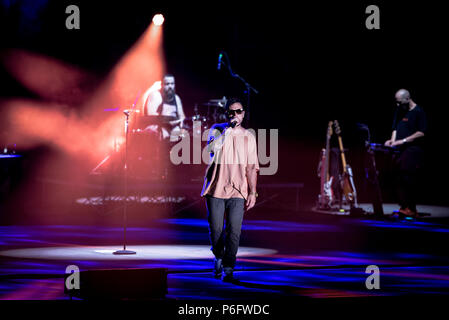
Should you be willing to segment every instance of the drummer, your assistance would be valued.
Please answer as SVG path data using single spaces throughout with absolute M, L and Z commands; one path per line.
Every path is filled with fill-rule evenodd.
M 161 133 L 163 140 L 170 139 L 170 141 L 178 141 L 181 134 L 185 118 L 181 100 L 175 91 L 175 80 L 174 76 L 170 74 L 167 74 L 163 77 L 161 90 L 152 91 L 147 99 L 144 106 L 144 111 L 145 115 L 154 116 L 158 115 L 172 117 L 174 118 L 159 129 L 157 125 L 150 125 L 145 129 L 157 133 Z

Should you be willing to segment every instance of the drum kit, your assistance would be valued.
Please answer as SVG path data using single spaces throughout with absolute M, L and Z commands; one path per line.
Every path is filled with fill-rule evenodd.
M 195 133 L 197 134 L 208 129 L 215 123 L 227 122 L 227 118 L 225 110 L 225 106 L 227 101 L 226 96 L 221 99 L 212 99 L 206 102 L 195 104 L 193 109 L 194 115 L 185 119 L 181 130 L 175 132 L 175 136 L 173 138 L 173 128 L 180 124 L 174 124 L 172 123 L 178 119 L 176 117 L 159 115 L 140 115 L 136 117 L 131 134 L 140 135 L 144 135 L 150 132 L 157 133 L 157 137 L 161 142 L 165 138 L 162 131 L 162 127 L 172 132 L 169 142 L 177 142 L 186 136 L 186 131 L 191 136 Z M 200 122 L 200 125 L 196 124 L 194 122 Z M 199 132 L 194 132 L 195 130 Z
M 219 123 L 227 121 L 225 107 L 227 100 L 225 96 L 221 99 L 212 99 L 208 101 L 203 103 L 199 103 L 195 104 L 194 109 L 194 115 L 188 119 L 188 121 L 184 123 L 184 128 L 191 134 L 200 134 L 211 127 L 215 123 Z M 200 122 L 200 125 L 194 125 L 195 122 Z
M 212 99 L 203 103 L 195 103 L 193 110 L 195 115 L 185 118 L 181 129 L 180 123 L 176 122 L 177 118 L 172 116 L 154 115 L 136 115 L 131 123 L 129 151 L 130 169 L 132 175 L 143 176 L 154 175 L 158 176 L 160 172 L 167 172 L 166 168 L 157 168 L 154 166 L 166 166 L 170 163 L 169 152 L 171 146 L 180 141 L 188 135 L 191 139 L 195 134 L 201 135 L 215 123 L 225 122 L 227 119 L 225 109 L 227 100 L 225 96 L 221 99 Z M 151 173 L 147 172 L 150 167 L 152 168 Z

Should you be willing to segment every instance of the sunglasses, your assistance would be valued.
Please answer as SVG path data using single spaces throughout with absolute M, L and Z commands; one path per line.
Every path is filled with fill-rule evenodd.
M 229 116 L 234 116 L 236 114 L 240 114 L 245 110 L 241 109 L 237 109 L 235 110 L 228 110 L 227 113 Z

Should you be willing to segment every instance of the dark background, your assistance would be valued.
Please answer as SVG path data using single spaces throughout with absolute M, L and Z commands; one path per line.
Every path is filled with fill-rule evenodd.
M 94 73 L 100 78 L 104 77 L 146 29 L 155 13 L 163 13 L 165 18 L 163 39 L 167 70 L 176 76 L 177 91 L 183 101 L 185 112 L 191 117 L 194 104 L 237 94 L 245 97 L 242 83 L 231 77 L 225 68 L 217 70 L 218 52 L 225 51 L 228 55 L 233 69 L 260 92 L 251 96 L 251 128 L 279 128 L 280 150 L 280 162 L 277 176 L 260 177 L 260 181 L 302 182 L 306 184 L 305 193 L 312 199 L 319 191 L 316 169 L 321 148 L 324 147 L 327 122 L 337 118 L 340 122 L 345 145 L 348 149 L 348 160 L 356 172 L 356 184 L 362 189 L 361 146 L 364 138 L 356 128 L 356 123 L 366 123 L 371 130 L 372 141 L 382 143 L 390 137 L 394 105 L 394 93 L 401 88 L 408 88 L 415 102 L 424 108 L 428 116 L 427 153 L 427 166 L 420 202 L 448 205 L 449 201 L 441 184 L 448 179 L 445 154 L 446 117 L 447 30 L 443 8 L 430 2 L 412 3 L 395 1 L 395 5 L 382 1 L 299 2 L 294 5 L 281 2 L 234 3 L 219 1 L 207 5 L 191 1 L 180 5 L 154 1 L 103 2 L 99 1 L 2 1 L 0 24 L 3 48 L 21 48 L 53 57 Z M 4 97 L 34 97 L 5 71 L 0 70 L 1 92 Z M 71 4 L 79 5 L 81 15 L 81 30 L 67 30 L 65 26 L 65 7 Z M 365 25 L 365 7 L 374 3 L 380 7 L 380 30 L 366 30 Z M 389 196 L 388 186 L 384 188 L 385 196 Z

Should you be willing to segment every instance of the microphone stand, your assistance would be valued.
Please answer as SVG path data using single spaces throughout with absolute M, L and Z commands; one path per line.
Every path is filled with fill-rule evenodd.
M 365 175 L 366 179 L 370 185 L 370 189 L 371 199 L 373 210 L 375 216 L 380 217 L 384 216 L 382 194 L 379 181 L 379 173 L 376 164 L 374 151 L 371 146 L 371 140 L 370 131 L 368 126 L 364 124 L 358 123 L 357 126 L 360 131 L 365 131 L 367 136 L 365 142 L 364 142 L 366 150 L 365 158 Z
M 128 174 L 127 176 L 128 166 L 127 160 L 128 152 L 128 132 L 129 110 L 124 110 L 125 118 L 125 149 L 124 172 L 124 203 L 123 207 L 124 239 L 123 250 L 118 250 L 112 253 L 115 255 L 125 255 L 136 254 L 136 251 L 126 250 L 126 240 L 127 218 L 127 211 L 128 185 L 127 187 L 128 181 Z
M 250 96 L 251 90 L 256 94 L 260 93 L 253 87 L 243 78 L 239 75 L 233 72 L 229 62 L 229 59 L 226 52 L 223 52 L 223 55 L 226 57 L 227 63 L 223 61 L 220 62 L 226 65 L 229 71 L 231 76 L 240 80 L 244 85 L 246 89 L 246 90 L 243 92 L 247 94 L 247 107 L 246 118 L 248 122 L 250 119 Z

